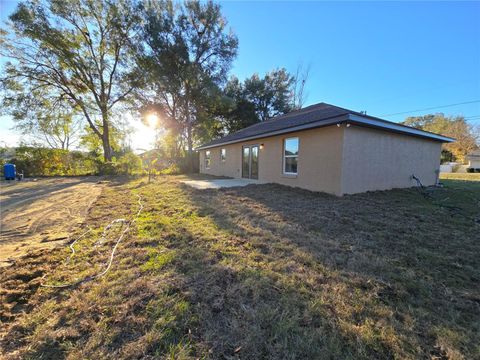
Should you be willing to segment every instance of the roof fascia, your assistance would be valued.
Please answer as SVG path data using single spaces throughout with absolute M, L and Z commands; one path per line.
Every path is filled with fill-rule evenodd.
M 215 144 L 197 147 L 195 150 L 202 150 L 241 142 L 290 133 L 299 131 L 328 126 L 338 123 L 348 121 L 362 125 L 388 130 L 394 132 L 401 133 L 424 138 L 428 138 L 432 140 L 444 142 L 453 142 L 455 139 L 406 126 L 387 121 L 378 120 L 353 114 L 346 114 L 338 116 L 326 120 L 322 120 L 302 125 L 287 128 L 246 137 L 229 141 L 220 142 Z
M 198 147 L 194 150 L 201 150 L 218 147 L 220 146 L 247 141 L 279 135 L 310 129 L 328 126 L 338 123 L 344 122 L 348 120 L 348 114 L 338 116 L 334 117 L 327 120 L 322 120 L 302 125 L 287 128 L 275 131 L 268 132 L 234 140 L 222 142 L 216 144 Z
M 394 132 L 398 132 L 415 136 L 417 136 L 443 142 L 451 142 L 455 141 L 455 139 L 437 134 L 432 133 L 395 123 L 368 118 L 353 114 L 349 114 L 349 118 L 352 122 L 362 124 L 373 127 L 386 129 Z

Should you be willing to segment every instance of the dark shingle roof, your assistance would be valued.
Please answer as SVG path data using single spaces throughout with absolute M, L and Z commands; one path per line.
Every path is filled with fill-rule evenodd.
M 198 149 L 213 147 L 228 143 L 232 143 L 239 142 L 245 139 L 251 139 L 271 136 L 278 132 L 287 133 L 291 127 L 291 131 L 296 131 L 298 127 L 312 125 L 312 127 L 319 127 L 332 124 L 330 120 L 338 118 L 338 122 L 342 121 L 352 120 L 352 115 L 357 119 L 373 120 L 378 124 L 374 127 L 380 127 L 389 128 L 393 125 L 397 128 L 404 129 L 406 133 L 415 131 L 417 136 L 432 137 L 436 136 L 439 141 L 449 141 L 454 140 L 444 137 L 440 137 L 436 134 L 430 133 L 374 117 L 365 114 L 328 104 L 324 102 L 282 115 L 273 118 L 250 126 L 221 138 L 212 141 L 199 147 Z

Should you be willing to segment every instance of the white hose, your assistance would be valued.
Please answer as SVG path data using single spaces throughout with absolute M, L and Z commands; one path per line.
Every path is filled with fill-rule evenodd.
M 67 264 L 69 262 L 74 255 L 75 254 L 75 250 L 73 246 L 75 245 L 75 243 L 81 239 L 87 234 L 91 232 L 91 229 L 88 229 L 87 231 L 82 234 L 82 235 L 72 242 L 69 246 L 72 252 L 70 256 L 67 260 Z
M 54 288 L 64 288 L 81 284 L 82 283 L 96 279 L 103 276 L 110 270 L 114 257 L 116 251 L 118 246 L 123 238 L 130 228 L 130 227 L 136 220 L 140 214 L 143 209 L 143 205 L 141 201 L 141 196 L 137 194 L 138 198 L 139 209 L 136 214 L 132 219 L 127 225 L 120 235 L 115 244 L 110 255 L 109 261 L 107 267 L 101 272 L 95 275 L 88 276 L 78 281 L 72 283 L 57 285 L 40 284 L 41 287 Z M 126 223 L 126 219 L 115 219 L 105 228 L 102 234 L 102 239 L 104 239 L 107 230 L 110 229 L 113 224 L 119 222 Z M 73 252 L 70 258 L 72 257 L 74 253 L 73 244 L 90 231 L 90 230 L 85 233 L 79 238 L 74 241 L 70 246 Z

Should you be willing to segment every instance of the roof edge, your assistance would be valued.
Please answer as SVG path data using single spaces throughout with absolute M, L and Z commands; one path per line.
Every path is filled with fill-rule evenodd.
M 387 129 L 393 132 L 397 132 L 419 137 L 426 138 L 436 141 L 451 143 L 456 139 L 429 132 L 412 127 L 376 118 L 369 116 L 362 116 L 354 114 L 349 114 L 348 117 L 353 122 L 358 123 L 377 128 Z
M 246 141 L 269 137 L 299 131 L 329 126 L 340 122 L 344 122 L 348 120 L 348 113 L 325 120 L 321 120 L 306 124 L 291 127 L 279 130 L 267 132 L 260 134 L 233 140 L 229 141 L 220 142 L 215 144 L 209 145 L 202 145 L 194 149 L 197 150 L 201 150 L 218 147 L 223 145 L 227 145 Z
M 195 148 L 197 151 L 236 143 L 279 135 L 304 130 L 329 126 L 333 124 L 346 121 L 350 121 L 357 124 L 403 134 L 429 139 L 431 140 L 449 143 L 455 141 L 455 139 L 450 137 L 445 136 L 422 130 L 416 128 L 367 115 L 360 114 L 344 108 L 339 108 L 343 110 L 348 111 L 348 113 L 332 117 L 332 118 L 320 120 L 305 124 L 290 127 L 274 131 L 269 131 L 255 135 L 244 137 L 239 139 L 222 141 L 211 145 L 208 143 Z M 324 103 L 327 105 L 336 107 L 337 106 Z

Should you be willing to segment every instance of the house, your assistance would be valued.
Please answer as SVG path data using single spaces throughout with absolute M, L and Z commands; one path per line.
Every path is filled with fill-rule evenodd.
M 476 169 L 480 169 L 480 150 L 477 150 L 473 151 L 467 155 L 468 164 L 468 168 Z
M 338 195 L 358 193 L 368 191 L 410 187 L 418 184 L 413 176 L 419 179 L 423 185 L 433 185 L 437 183 L 440 163 L 441 145 L 454 139 L 402 125 L 325 103 L 319 103 L 251 126 L 198 147 L 201 173 L 227 177 L 256 179 L 260 182 L 275 183 Z

